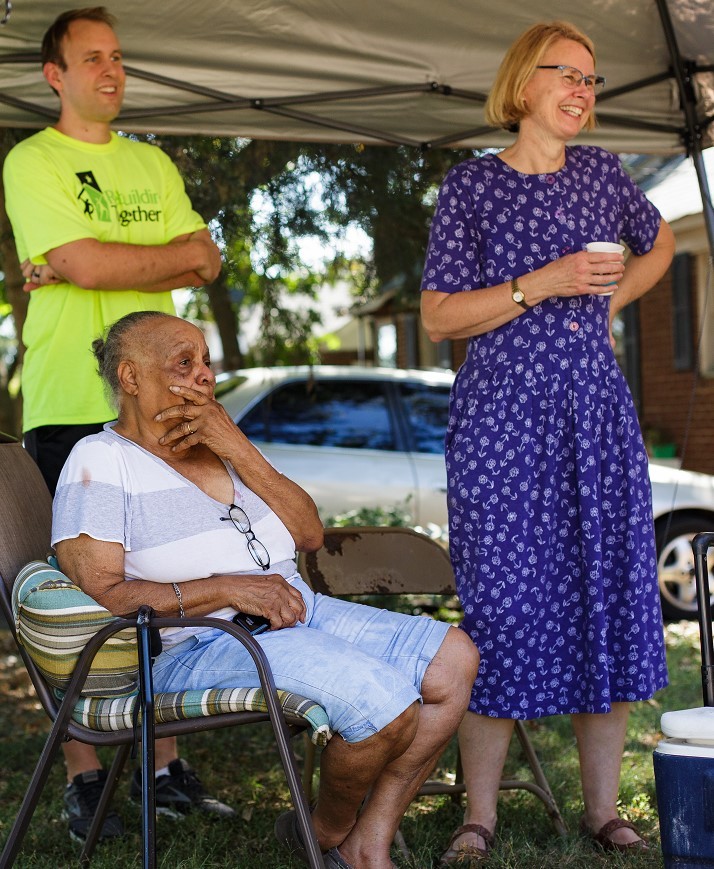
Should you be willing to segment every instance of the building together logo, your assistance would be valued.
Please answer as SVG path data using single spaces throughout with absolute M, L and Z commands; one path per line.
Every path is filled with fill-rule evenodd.
M 133 187 L 127 194 L 112 190 L 102 191 L 91 170 L 75 173 L 80 182 L 81 188 L 77 198 L 83 203 L 85 215 L 91 220 L 110 223 L 115 219 L 123 228 L 134 222 L 156 222 L 160 220 L 161 209 L 149 207 L 158 204 L 159 200 L 158 194 L 149 188 L 142 190 Z

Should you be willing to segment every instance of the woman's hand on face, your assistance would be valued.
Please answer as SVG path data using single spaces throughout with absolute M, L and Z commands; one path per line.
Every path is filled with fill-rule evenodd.
M 213 398 L 189 387 L 173 385 L 168 388 L 178 397 L 186 399 L 184 403 L 166 408 L 153 418 L 157 422 L 176 420 L 177 424 L 163 435 L 158 442 L 163 446 L 170 446 L 173 452 L 180 452 L 198 444 L 203 444 L 218 455 L 224 455 L 226 444 L 232 438 L 242 437 L 240 431 L 221 404 Z
M 546 297 L 555 296 L 574 296 L 588 294 L 609 294 L 615 290 L 624 273 L 624 255 L 617 253 L 609 253 L 581 251 L 573 254 L 569 254 L 558 259 L 541 268 L 538 273 L 546 282 L 543 287 Z
M 239 611 L 262 616 L 270 620 L 272 630 L 294 626 L 298 621 L 305 622 L 306 608 L 302 595 L 281 576 L 277 574 L 253 576 L 244 575 L 231 577 L 234 596 L 229 605 Z

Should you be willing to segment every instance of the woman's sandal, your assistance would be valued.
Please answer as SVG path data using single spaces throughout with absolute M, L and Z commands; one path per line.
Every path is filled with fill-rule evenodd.
M 580 822 L 581 833 L 589 837 L 605 851 L 627 852 L 648 850 L 648 845 L 632 822 L 619 818 L 615 818 L 607 822 L 596 832 L 592 831 L 586 823 L 584 816 Z M 612 837 L 612 833 L 621 828 L 631 829 L 639 838 L 635 841 L 627 843 L 616 842 Z
M 445 851 L 441 856 L 439 866 L 444 867 L 462 866 L 467 867 L 487 860 L 493 847 L 495 838 L 493 833 L 481 825 L 477 824 L 466 824 L 457 828 L 454 832 Z M 480 848 L 474 844 L 466 843 L 453 847 L 455 841 L 464 833 L 471 833 L 482 837 L 485 843 L 486 848 Z

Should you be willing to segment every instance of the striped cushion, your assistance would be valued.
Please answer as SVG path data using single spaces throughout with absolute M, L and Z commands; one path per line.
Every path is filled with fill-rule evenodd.
M 79 655 L 90 638 L 104 626 L 116 620 L 110 612 L 99 605 L 63 574 L 46 562 L 34 561 L 23 568 L 17 576 L 12 593 L 12 604 L 18 638 L 51 686 L 62 691 L 66 690 Z M 95 657 L 82 692 L 82 696 L 118 697 L 134 693 L 138 684 L 138 660 L 135 628 L 126 628 L 110 638 L 100 649 Z
M 45 562 L 29 563 L 18 575 L 12 591 L 12 606 L 18 638 L 59 698 L 63 696 L 79 656 L 87 641 L 101 628 L 116 619 L 109 611 L 101 607 L 55 567 Z M 133 727 L 132 715 L 138 696 L 138 666 L 135 628 L 126 628 L 108 640 L 95 656 L 83 690 L 73 712 L 73 719 L 93 730 L 114 731 Z M 230 712 L 249 711 L 267 712 L 267 708 L 261 688 L 226 688 L 155 694 L 155 718 L 157 722 L 174 721 Z M 326 711 L 315 702 L 287 691 L 277 691 L 279 700 L 289 723 L 310 725 L 312 742 L 324 746 L 332 735 Z
M 227 688 L 221 689 L 194 690 L 171 693 L 156 693 L 155 698 L 155 719 L 157 723 L 203 717 L 228 712 L 252 711 L 267 712 L 267 707 L 262 688 Z M 130 697 L 114 698 L 80 698 L 73 712 L 74 720 L 94 730 L 113 731 L 133 727 L 133 711 L 138 698 L 136 694 Z M 289 724 L 309 724 L 311 740 L 316 746 L 325 746 L 332 735 L 327 714 L 323 708 L 313 701 L 287 691 L 277 690 L 278 698 Z

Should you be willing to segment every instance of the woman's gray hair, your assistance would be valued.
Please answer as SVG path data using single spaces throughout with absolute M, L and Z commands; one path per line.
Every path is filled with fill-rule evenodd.
M 108 398 L 113 406 L 118 410 L 122 391 L 118 375 L 118 366 L 126 357 L 130 334 L 138 325 L 155 318 L 166 318 L 171 315 L 156 311 L 139 311 L 126 315 L 108 327 L 103 337 L 95 339 L 92 343 L 92 351 L 97 361 L 97 370 L 104 383 Z

